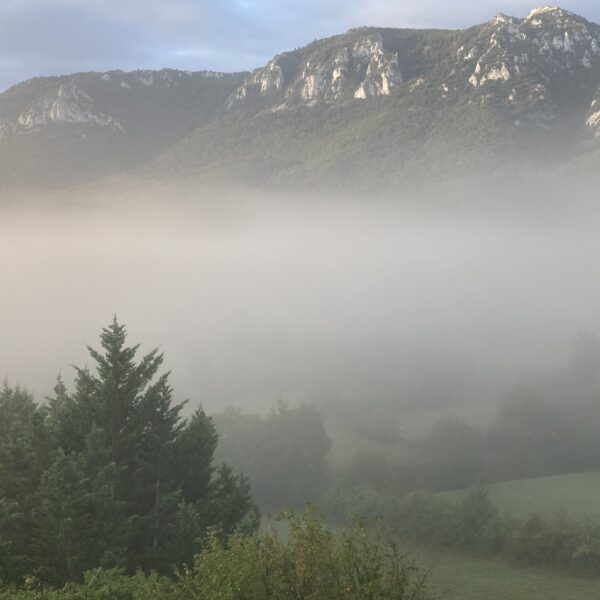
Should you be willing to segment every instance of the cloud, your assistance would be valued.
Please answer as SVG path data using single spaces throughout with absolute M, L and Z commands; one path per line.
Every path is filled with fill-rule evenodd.
M 377 25 L 403 27 L 461 27 L 484 21 L 500 11 L 523 16 L 531 7 L 531 0 L 492 1 L 488 0 L 422 0 L 418 3 L 395 0 L 181 0 L 20 0 L 3 0 L 0 5 L 0 88 L 32 76 L 91 70 L 175 67 L 188 69 L 245 70 L 261 65 L 276 53 L 306 44 L 316 38 L 331 35 L 359 25 Z M 574 0 L 562 3 L 567 8 L 600 22 L 600 8 L 596 0 Z

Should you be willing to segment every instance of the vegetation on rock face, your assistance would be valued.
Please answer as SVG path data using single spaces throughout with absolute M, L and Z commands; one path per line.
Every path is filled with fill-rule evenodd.
M 191 559 L 198 548 L 198 541 L 210 527 L 221 536 L 255 528 L 258 520 L 247 481 L 224 466 L 216 469 L 212 461 L 218 438 L 212 420 L 200 408 L 186 421 L 179 415 L 183 405 L 174 403 L 167 375 L 158 375 L 163 359 L 155 350 L 136 361 L 137 346 L 126 346 L 126 329 L 115 321 L 101 333 L 101 350 L 89 349 L 97 369 L 77 368 L 74 389 L 71 393 L 60 379 L 47 405 L 38 407 L 26 392 L 5 386 L 0 395 L 0 510 L 0 578 L 6 582 L 17 582 L 30 575 L 53 584 L 79 579 L 87 569 L 120 567 L 131 573 L 140 568 L 165 573 Z
M 188 73 L 166 69 L 161 71 L 150 71 L 95 73 L 79 73 L 57 77 L 39 77 L 14 86 L 0 94 L 0 175 L 3 186 L 40 186 L 68 184 L 91 181 L 109 175 L 131 170 L 156 158 L 193 129 L 213 119 L 224 110 L 225 99 L 243 79 L 243 74 Z

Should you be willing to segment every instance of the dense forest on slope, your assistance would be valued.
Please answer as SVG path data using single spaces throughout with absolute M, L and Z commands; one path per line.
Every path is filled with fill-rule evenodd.
M 85 73 L 26 81 L 0 94 L 0 177 L 3 187 L 70 185 L 127 173 L 137 180 L 192 180 L 205 185 L 223 181 L 291 189 L 340 189 L 389 194 L 397 190 L 491 172 L 547 173 L 558 167 L 594 175 L 598 145 L 600 70 L 600 26 L 566 10 L 544 7 L 521 19 L 500 15 L 483 24 L 459 31 L 416 30 L 363 27 L 280 54 L 252 73 L 157 71 Z

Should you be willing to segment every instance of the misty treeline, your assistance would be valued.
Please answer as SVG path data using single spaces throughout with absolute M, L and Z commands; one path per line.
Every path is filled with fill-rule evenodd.
M 352 512 L 365 517 L 389 512 L 386 508 L 387 499 L 397 499 L 419 490 L 435 492 L 466 488 L 480 484 L 600 469 L 600 339 L 590 334 L 582 334 L 576 340 L 571 360 L 565 368 L 537 375 L 527 383 L 505 384 L 510 391 L 497 407 L 492 407 L 484 424 L 477 426 L 452 413 L 452 404 L 447 408 L 445 417 L 434 420 L 428 433 L 412 434 L 399 426 L 406 411 L 416 409 L 403 406 L 367 406 L 364 402 L 334 411 L 325 406 L 325 418 L 315 406 L 290 406 L 280 402 L 270 413 L 262 417 L 231 408 L 213 416 L 220 438 L 216 456 L 250 479 L 253 496 L 264 513 L 271 513 L 285 507 L 301 507 L 308 499 L 322 508 L 331 520 Z M 337 460 L 329 461 L 332 444 L 329 430 L 336 432 Z M 482 397 L 479 401 L 489 407 L 489 399 Z M 422 407 L 426 419 L 429 407 Z
M 384 435 L 379 435 L 377 450 L 358 449 L 338 471 L 328 496 L 339 512 L 345 504 L 355 509 L 356 499 L 362 496 L 367 506 L 372 492 L 397 497 L 418 490 L 440 491 L 465 488 L 474 485 L 577 472 L 600 470 L 600 338 L 586 332 L 577 337 L 569 364 L 564 368 L 538 374 L 524 383 L 506 384 L 510 391 L 482 425 L 472 425 L 461 415 L 453 415 L 451 406 L 447 415 L 434 421 L 428 433 L 409 436 L 395 425 L 401 421 L 401 409 L 386 407 L 381 417 Z M 372 421 L 367 421 L 364 430 L 355 426 L 355 434 L 373 442 Z M 480 403 L 489 405 L 489 401 L 483 397 Z
M 88 349 L 95 368 L 76 368 L 72 391 L 59 376 L 53 395 L 39 405 L 25 390 L 4 385 L 0 393 L 0 598 L 96 598 L 139 599 L 154 598 L 307 599 L 323 598 L 421 600 L 428 597 L 422 576 L 383 531 L 351 523 L 333 533 L 310 506 L 300 518 L 285 514 L 285 541 L 273 530 L 259 534 L 260 511 L 251 496 L 247 477 L 214 459 L 219 437 L 213 419 L 200 409 L 183 419 L 184 403 L 175 403 L 167 374 L 159 374 L 164 357 L 155 350 L 137 359 L 138 346 L 127 346 L 125 328 L 115 320 L 100 334 L 100 350 Z M 326 491 L 328 475 L 326 457 L 331 445 L 318 410 L 305 406 L 291 408 L 281 402 L 265 419 L 230 410 L 219 416 L 224 442 L 221 453 L 239 461 L 243 455 L 265 508 L 287 503 L 297 505 Z
M 254 498 L 263 512 L 276 514 L 279 510 L 292 507 L 301 508 L 308 500 L 320 506 L 330 483 L 330 473 L 328 465 L 328 456 L 332 443 L 326 431 L 322 416 L 316 407 L 307 405 L 291 406 L 280 400 L 269 414 L 263 417 L 245 413 L 239 409 L 230 408 L 213 416 L 219 436 L 217 455 L 219 460 L 235 467 L 236 472 L 242 473 L 249 478 Z

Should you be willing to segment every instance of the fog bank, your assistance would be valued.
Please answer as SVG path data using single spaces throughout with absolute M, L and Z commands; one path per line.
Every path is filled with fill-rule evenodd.
M 177 397 L 203 403 L 211 411 L 232 403 L 251 408 L 269 406 L 276 397 L 317 402 L 356 400 L 406 403 L 495 401 L 516 378 L 563 363 L 574 337 L 581 330 L 600 331 L 600 280 L 595 273 L 600 259 L 597 210 L 579 211 L 561 195 L 528 191 L 519 199 L 511 192 L 503 202 L 500 191 L 486 209 L 471 200 L 478 194 L 471 192 L 443 210 L 418 208 L 427 203 L 305 198 L 186 189 L 174 192 L 139 190 L 118 191 L 103 189 L 4 199 L 0 211 L 0 272 L 2 276 L 0 374 L 31 389 L 38 399 L 49 393 L 59 370 L 69 379 L 72 365 L 86 363 L 86 344 L 96 345 L 98 332 L 115 315 L 128 326 L 131 343 L 140 342 L 145 350 L 158 346 L 164 351 Z

